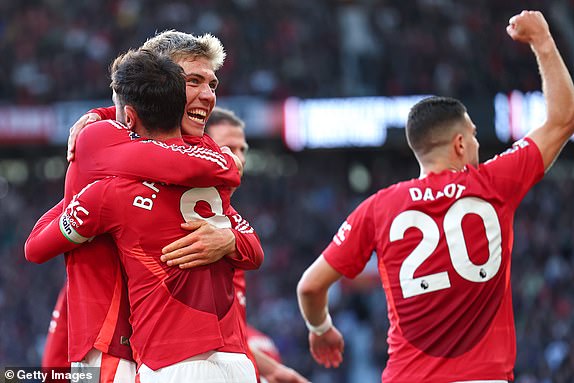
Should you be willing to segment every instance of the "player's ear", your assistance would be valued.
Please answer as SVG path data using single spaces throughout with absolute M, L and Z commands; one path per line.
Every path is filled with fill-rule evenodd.
M 463 156 L 465 151 L 464 138 L 462 134 L 463 133 L 456 133 L 454 136 L 452 143 L 455 153 L 459 156 Z
M 135 127 L 137 120 L 137 113 L 133 107 L 129 105 L 125 105 L 124 108 L 125 121 L 125 125 L 127 125 L 129 129 L 133 129 Z

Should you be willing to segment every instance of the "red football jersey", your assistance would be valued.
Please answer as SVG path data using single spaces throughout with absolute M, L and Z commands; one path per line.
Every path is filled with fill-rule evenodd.
M 512 380 L 516 351 L 510 279 L 511 252 L 513 243 L 513 218 L 515 210 L 526 193 L 545 174 L 541 154 L 533 141 L 526 139 L 515 143 L 512 149 L 475 168 L 468 167 L 461 171 L 447 171 L 396 184 L 380 191 L 366 200 L 348 217 L 323 253 L 328 263 L 343 275 L 352 278 L 359 274 L 374 251 L 377 255 L 380 275 L 386 293 L 390 326 L 388 333 L 389 359 L 382 376 L 383 382 L 444 382 L 482 380 Z
M 70 364 L 67 357 L 67 297 L 65 285 L 60 291 L 52 315 L 49 327 L 42 359 L 42 367 L 70 368 Z
M 240 177 L 234 162 L 228 155 L 222 154 L 217 145 L 208 137 L 186 137 L 194 146 L 185 145 L 180 139 L 162 142 L 141 138 L 118 122 L 109 120 L 91 124 L 84 128 L 77 140 L 76 159 L 71 163 L 66 176 L 65 204 L 87 184 L 106 175 L 119 175 L 131 178 L 146 179 L 162 182 L 192 186 L 226 185 L 232 187 L 239 185 Z M 80 361 L 92 347 L 109 354 L 126 359 L 132 359 L 129 343 L 131 332 L 129 324 L 129 306 L 116 247 L 110 235 L 102 235 L 85 245 L 66 254 L 66 263 L 68 278 L 68 334 L 69 338 L 68 349 L 70 361 Z
M 191 218 L 201 218 L 218 227 L 232 228 L 252 237 L 255 241 L 250 254 L 254 254 L 249 268 L 257 268 L 262 260 L 262 251 L 253 229 L 238 214 L 228 219 L 230 187 L 194 188 L 162 185 L 119 178 L 108 178 L 91 184 L 75 197 L 60 220 L 60 228 L 67 237 L 76 242 L 83 242 L 90 237 L 106 232 L 110 232 L 119 248 L 119 254 L 126 272 L 131 312 L 132 335 L 131 342 L 137 360 L 155 370 L 210 350 L 245 353 L 245 345 L 232 282 L 234 270 L 233 263 L 226 258 L 210 265 L 183 270 L 176 267 L 170 267 L 160 261 L 161 249 L 167 244 L 187 234 L 178 225 Z

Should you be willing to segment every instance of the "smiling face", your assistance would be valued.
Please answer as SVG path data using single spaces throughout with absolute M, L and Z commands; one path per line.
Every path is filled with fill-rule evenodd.
M 186 93 L 187 99 L 186 108 L 181 126 L 183 134 L 195 136 L 203 136 L 205 124 L 215 105 L 216 101 L 216 96 L 215 91 L 218 84 L 218 80 L 216 76 L 211 63 L 208 59 L 201 57 L 182 59 L 176 62 L 183 68 L 186 79 Z

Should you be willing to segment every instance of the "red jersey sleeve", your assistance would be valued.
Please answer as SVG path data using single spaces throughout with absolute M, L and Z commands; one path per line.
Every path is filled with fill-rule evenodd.
M 322 254 L 324 258 L 336 271 L 349 278 L 354 278 L 362 271 L 373 253 L 375 246 L 375 227 L 372 214 L 371 215 L 376 195 L 373 195 L 361 203 L 348 217 L 342 224 L 330 243 Z
M 115 106 L 109 106 L 111 107 L 95 108 L 90 110 L 85 114 L 90 113 L 94 113 L 99 115 L 102 120 L 108 120 L 106 119 L 115 120 L 116 116 L 116 110 Z
M 106 223 L 111 222 L 115 222 L 114 218 L 113 203 L 106 203 L 106 201 L 117 201 L 115 194 L 116 190 L 112 185 L 116 177 L 109 177 L 107 178 L 95 181 L 83 188 L 72 200 L 65 210 L 60 219 L 60 229 L 63 235 L 71 242 L 80 244 L 90 240 L 94 237 L 102 233 L 111 232 L 115 229 L 116 225 L 111 226 Z
M 62 203 L 58 204 L 44 215 L 37 223 L 25 244 L 25 255 L 27 260 L 37 263 L 42 263 L 62 253 L 72 250 L 97 235 L 113 229 L 105 226 L 100 222 L 109 222 L 113 220 L 102 219 L 107 205 L 102 203 L 109 184 L 113 178 L 108 178 L 88 184 L 82 191 L 75 196 L 63 212 L 61 209 Z
M 60 236 L 58 225 L 58 219 L 63 211 L 64 202 L 62 199 L 60 202 L 44 214 L 36 223 L 25 243 L 25 256 L 28 261 L 36 263 L 42 263 L 68 250 L 67 248 L 62 248 L 62 245 L 67 245 L 66 241 L 61 243 L 53 238 Z
M 544 175 L 544 167 L 542 157 L 539 149 L 535 143 L 529 138 L 524 138 L 514 143 L 513 147 L 496 156 L 479 167 L 479 171 L 483 172 L 487 176 L 498 192 L 503 200 L 509 201 L 515 209 L 533 185 L 537 183 Z
M 260 240 L 255 231 L 245 219 L 232 208 L 231 209 L 230 219 L 232 226 L 232 231 L 236 240 L 236 251 L 233 258 L 231 257 L 227 257 L 228 262 L 237 268 L 247 270 L 256 269 L 260 267 L 263 261 L 264 255 Z
M 170 144 L 163 142 L 141 138 L 120 123 L 110 120 L 105 120 L 88 125 L 80 132 L 77 142 L 76 151 L 77 161 L 80 171 L 94 178 L 101 178 L 107 176 L 120 176 L 133 179 L 143 179 L 170 184 L 174 184 L 192 187 L 207 187 L 217 185 L 235 187 L 240 184 L 240 175 L 233 159 L 220 151 L 200 146 L 188 146 L 182 142 Z

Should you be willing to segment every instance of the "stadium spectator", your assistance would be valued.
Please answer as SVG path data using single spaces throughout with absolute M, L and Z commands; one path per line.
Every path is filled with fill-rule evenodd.
M 0 37 L 0 66 L 4 69 L 0 76 L 0 99 L 24 104 L 81 99 L 103 99 L 108 97 L 108 80 L 102 68 L 113 59 L 115 52 L 138 46 L 154 31 L 174 28 L 195 33 L 211 32 L 225 41 L 231 58 L 220 73 L 222 84 L 219 95 L 258 95 L 277 99 L 288 96 L 309 97 L 332 97 L 365 95 L 442 94 L 464 99 L 485 96 L 512 89 L 535 90 L 538 78 L 530 72 L 528 51 L 507 43 L 495 32 L 501 28 L 500 15 L 510 14 L 529 4 L 539 6 L 556 20 L 562 30 L 570 58 L 572 53 L 567 32 L 572 29 L 572 5 L 566 1 L 544 2 L 511 0 L 502 2 L 485 0 L 470 2 L 432 1 L 377 1 L 301 2 L 290 0 L 271 2 L 214 0 L 208 5 L 198 0 L 183 2 L 175 0 L 146 2 L 146 6 L 128 0 L 106 0 L 96 6 L 88 2 L 75 2 L 62 9 L 61 2 L 43 1 L 0 4 L 0 13 L 3 19 Z

